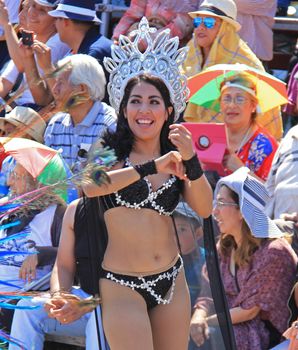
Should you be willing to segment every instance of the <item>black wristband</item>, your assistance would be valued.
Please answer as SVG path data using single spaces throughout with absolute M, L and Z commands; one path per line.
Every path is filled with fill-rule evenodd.
M 196 154 L 193 157 L 188 160 L 183 160 L 183 163 L 185 167 L 186 173 L 186 174 L 189 180 L 192 181 L 199 179 L 204 173 L 202 169 L 199 161 Z
M 141 179 L 149 175 L 156 174 L 157 174 L 157 172 L 156 165 L 154 159 L 143 164 L 135 165 L 133 166 L 136 171 L 137 171 L 140 176 Z

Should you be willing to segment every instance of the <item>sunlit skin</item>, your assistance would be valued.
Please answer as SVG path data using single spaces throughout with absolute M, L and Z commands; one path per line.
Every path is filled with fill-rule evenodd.
M 36 182 L 28 172 L 18 163 L 17 163 L 15 167 L 8 177 L 7 185 L 10 186 L 10 189 L 14 196 L 15 195 L 20 195 L 36 188 Z
M 22 8 L 18 15 L 19 19 L 19 24 L 23 29 L 27 29 L 27 22 L 28 12 L 30 5 L 31 2 L 32 4 L 32 0 L 28 1 L 29 0 L 24 0 L 22 4 Z
M 228 234 L 233 236 L 237 244 L 240 243 L 242 234 L 241 231 L 243 218 L 241 213 L 239 207 L 232 205 L 227 205 L 225 206 L 215 206 L 213 209 L 213 215 L 219 227 L 220 233 L 223 235 Z M 217 200 L 227 203 L 236 203 L 231 196 L 230 191 L 226 186 L 222 186 L 219 191 L 216 197 Z
M 13 133 L 16 129 L 16 126 L 8 122 L 4 121 L 4 126 L 3 130 L 6 136 L 8 136 Z
M 129 126 L 137 141 L 155 139 L 159 142 L 157 137 L 160 133 L 162 128 L 170 113 L 173 108 L 166 109 L 163 98 L 158 90 L 153 85 L 143 82 L 141 82 L 133 87 L 125 112 L 125 117 L 127 118 Z
M 200 227 L 194 228 L 192 224 L 189 220 L 188 218 L 185 218 L 179 215 L 175 217 L 175 222 L 181 248 L 181 253 L 184 255 L 189 254 L 195 250 L 197 246 L 198 242 L 199 239 L 202 238 L 203 232 L 201 228 Z
M 221 26 L 222 20 L 217 17 L 209 16 L 200 16 L 200 15 L 196 17 L 199 17 L 203 19 L 206 17 L 211 17 L 215 18 L 216 22 L 214 27 L 210 29 L 206 28 L 202 22 L 199 27 L 195 28 L 194 31 L 195 39 L 199 47 L 201 47 L 203 51 L 205 57 L 207 57 L 214 41 L 219 31 Z
M 64 26 L 65 22 L 63 18 L 56 18 L 55 21 L 55 26 L 58 33 L 61 41 L 64 42 L 65 42 L 64 33 Z
M 47 6 L 42 6 L 38 4 L 34 1 L 32 1 L 28 10 L 28 20 L 27 18 L 28 29 L 32 30 L 33 31 L 37 34 L 48 32 L 49 37 L 51 36 L 50 33 L 54 33 L 56 31 L 55 24 L 55 19 L 49 15 L 48 16 L 48 12 L 52 10 L 52 8 Z
M 61 72 L 58 76 L 55 81 L 55 83 L 52 89 L 52 92 L 55 99 L 56 103 L 58 103 L 64 100 L 66 96 L 70 96 L 72 92 L 74 87 L 69 81 L 69 77 L 71 73 L 70 70 L 66 70 Z
M 228 128 L 232 128 L 236 130 L 242 129 L 246 129 L 251 124 L 252 118 L 251 119 L 252 114 L 256 109 L 256 101 L 254 101 L 250 94 L 239 88 L 235 87 L 226 87 L 221 94 L 220 104 L 220 108 L 224 118 L 224 121 Z M 243 96 L 246 100 L 244 104 L 236 104 L 234 99 L 238 96 Z M 224 103 L 224 99 L 228 97 L 232 99 L 232 102 L 228 103 L 229 104 Z

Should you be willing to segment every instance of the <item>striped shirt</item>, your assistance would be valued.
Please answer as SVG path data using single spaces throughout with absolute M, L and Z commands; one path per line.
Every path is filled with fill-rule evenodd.
M 112 131 L 116 129 L 116 115 L 114 109 L 108 105 L 100 101 L 96 101 L 88 113 L 83 120 L 83 121 L 76 125 L 74 125 L 70 114 L 62 112 L 57 113 L 50 121 L 46 129 L 44 137 L 46 145 L 55 149 L 62 149 L 62 155 L 67 164 L 68 164 L 71 169 L 75 163 L 79 161 L 78 152 L 81 149 L 88 151 L 92 144 L 103 135 L 107 128 Z

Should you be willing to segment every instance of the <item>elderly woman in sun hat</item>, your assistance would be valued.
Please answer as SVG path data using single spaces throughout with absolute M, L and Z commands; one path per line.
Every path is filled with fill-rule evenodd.
M 14 137 L 20 137 L 34 140 L 38 142 L 43 143 L 43 136 L 46 126 L 46 124 L 42 117 L 35 111 L 29 107 L 16 106 L 11 112 L 6 114 L 4 118 L 0 118 L 0 129 L 4 132 L 5 136 Z M 0 166 L 1 170 L 0 175 L 0 197 L 2 197 L 8 193 L 8 187 L 6 184 L 8 175 L 10 171 L 15 165 L 14 159 L 3 152 L 0 152 Z
M 264 181 L 267 179 L 275 153 L 278 147 L 278 143 L 275 139 L 265 128 L 260 125 L 260 118 L 257 118 L 258 98 L 256 83 L 250 78 L 248 74 L 242 73 L 227 79 L 221 84 L 220 91 L 220 108 L 223 116 L 223 120 L 226 126 L 229 151 L 224 157 L 223 163 L 227 170 L 227 174 L 236 170 L 244 165 L 249 168 L 254 175 Z
M 236 19 L 237 15 L 237 8 L 233 0 L 204 0 L 197 11 L 188 13 L 193 18 L 194 28 L 195 26 L 193 37 L 188 44 L 189 50 L 187 57 L 183 65 L 184 73 L 189 77 L 193 76 L 205 69 L 216 64 L 226 63 L 230 64 L 235 63 L 241 63 L 260 70 L 264 70 L 262 63 L 244 41 L 240 37 L 237 32 L 241 27 Z M 184 120 L 192 122 L 222 122 L 223 118 L 222 114 L 193 104 L 189 103 L 184 114 Z M 282 135 L 282 121 L 280 116 L 279 109 L 275 108 L 262 115 L 261 122 L 273 136 L 279 139 Z
M 286 329 L 289 316 L 287 308 L 287 303 L 294 280 L 297 261 L 297 257 L 292 248 L 274 222 L 264 214 L 265 203 L 268 199 L 268 195 L 263 184 L 249 174 L 249 169 L 242 167 L 232 174 L 219 180 L 215 190 L 215 196 L 213 214 L 218 223 L 221 235 L 218 244 L 218 250 L 221 274 L 229 308 L 235 336 L 237 348 L 243 350 L 252 350 L 267 349 L 279 343 L 282 334 Z M 210 307 L 207 296 L 202 293 L 197 301 L 191 323 L 191 337 L 200 346 L 208 336 L 208 326 L 215 325 L 217 321 Z

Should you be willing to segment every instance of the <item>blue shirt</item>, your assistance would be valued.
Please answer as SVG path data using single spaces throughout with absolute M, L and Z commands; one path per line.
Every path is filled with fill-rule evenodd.
M 290 5 L 291 1 L 292 0 L 278 0 L 278 7 L 282 7 L 286 8 Z
M 56 114 L 50 121 L 45 131 L 44 139 L 46 145 L 58 150 L 62 148 L 62 156 L 70 168 L 77 162 L 79 161 L 78 152 L 81 149 L 88 151 L 92 144 L 103 135 L 107 128 L 113 132 L 116 128 L 116 115 L 114 109 L 108 105 L 97 100 L 80 124 L 74 125 L 70 114 L 62 112 Z
M 78 51 L 79 54 L 86 54 L 95 58 L 96 58 L 103 68 L 107 83 L 109 80 L 109 74 L 105 68 L 103 64 L 104 57 L 111 57 L 111 49 L 112 41 L 101 35 L 99 32 L 98 26 L 92 26 L 88 31 L 85 36 L 80 45 Z M 103 101 L 109 103 L 109 98 L 106 90 L 105 96 Z
M 98 26 L 94 26 L 89 29 L 79 47 L 78 52 L 78 53 L 82 54 L 86 54 L 93 57 L 97 59 L 102 66 L 104 57 L 111 57 L 111 49 L 112 41 L 101 35 L 99 32 Z

